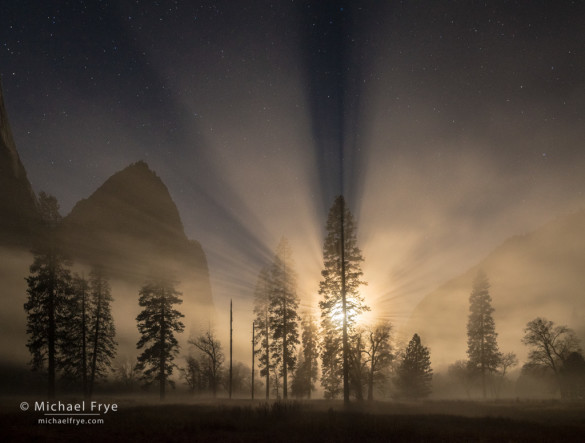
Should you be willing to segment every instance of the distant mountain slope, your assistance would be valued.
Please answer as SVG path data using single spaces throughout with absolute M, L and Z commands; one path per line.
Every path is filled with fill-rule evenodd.
M 25 170 L 21 162 L 15 146 L 4 103 L 2 89 L 0 83 L 0 245 L 19 246 L 30 246 L 33 227 L 38 218 L 35 196 Z
M 468 301 L 473 279 L 480 268 L 486 272 L 490 280 L 496 326 L 499 337 L 500 351 L 516 351 L 521 359 L 525 357 L 526 349 L 520 342 L 526 322 L 538 316 L 543 316 L 560 324 L 566 324 L 573 328 L 583 337 L 585 330 L 585 210 L 565 217 L 558 218 L 530 234 L 513 237 L 497 248 L 485 259 L 462 275 L 452 280 L 425 297 L 416 308 L 404 329 L 407 335 L 418 332 L 426 345 L 431 347 L 433 365 L 442 366 L 466 357 L 467 342 L 466 327 L 469 309 Z
M 83 263 L 104 266 L 112 276 L 126 280 L 141 282 L 150 277 L 160 275 L 170 276 L 192 287 L 198 302 L 211 304 L 211 293 L 206 255 L 197 241 L 187 239 L 177 208 L 162 180 L 143 162 L 138 162 L 113 175 L 88 198 L 80 201 L 64 219 L 62 233 L 63 241 L 70 255 Z

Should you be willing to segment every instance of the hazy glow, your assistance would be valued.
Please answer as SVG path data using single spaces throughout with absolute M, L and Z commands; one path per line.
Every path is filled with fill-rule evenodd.
M 585 206 L 585 157 L 582 150 L 585 131 L 581 116 L 585 98 L 583 58 L 573 46 L 583 31 L 563 15 L 551 18 L 545 45 L 536 45 L 531 20 L 518 15 L 516 33 L 491 29 L 499 21 L 476 9 L 467 12 L 485 28 L 475 37 L 464 14 L 451 22 L 449 15 L 415 2 L 381 9 L 379 15 L 355 28 L 356 39 L 347 47 L 345 78 L 341 127 L 331 128 L 342 144 L 344 191 L 357 225 L 366 287 L 360 288 L 371 311 L 358 316 L 360 324 L 391 321 L 397 330 L 408 325 L 413 310 L 426 296 L 451 279 L 467 272 L 509 236 L 528 233 L 550 220 Z M 308 84 L 298 12 L 295 5 L 283 2 L 277 19 L 266 19 L 259 10 L 210 12 L 206 28 L 186 16 L 175 17 L 176 27 L 159 21 L 155 14 L 136 15 L 132 5 L 119 5 L 117 11 L 141 21 L 140 26 L 123 22 L 123 33 L 140 74 L 130 78 L 144 86 L 123 96 L 124 84 L 113 81 L 110 89 L 83 85 L 88 73 L 78 72 L 64 80 L 57 71 L 23 95 L 30 101 L 20 100 L 19 75 L 4 82 L 7 107 L 16 111 L 13 123 L 17 146 L 35 189 L 55 193 L 65 212 L 125 165 L 144 158 L 164 181 L 178 207 L 188 236 L 200 241 L 208 258 L 216 315 L 206 315 L 204 309 L 186 301 L 182 308 L 192 319 L 182 340 L 213 326 L 226 348 L 228 341 L 230 299 L 234 306 L 234 359 L 249 362 L 253 293 L 259 270 L 271 261 L 280 237 L 288 237 L 297 270 L 301 311 L 320 317 L 318 291 L 327 211 L 334 198 L 320 181 L 338 161 L 338 150 L 319 150 L 332 140 L 315 140 L 315 96 Z M 575 280 L 550 285 L 551 290 L 571 294 L 562 306 L 529 281 L 538 264 L 503 260 L 489 269 L 502 349 L 523 352 L 519 339 L 526 318 L 518 309 L 519 304 L 556 315 L 558 323 L 581 322 L 583 305 L 573 299 Z M 464 357 L 467 290 L 441 289 L 449 305 L 434 305 L 427 314 L 459 328 L 449 349 L 431 349 L 447 361 Z M 138 337 L 135 325 L 137 286 L 112 285 L 117 307 L 114 316 L 129 354 Z M 13 299 L 21 312 L 25 258 L 20 258 Z M 8 330 L 24 332 L 22 311 Z M 46 119 L 40 117 L 47 109 L 67 109 Z M 423 328 L 425 318 L 409 325 Z M 514 289 L 531 297 L 513 297 Z M 181 288 L 187 301 L 191 288 Z M 337 116 L 321 115 L 323 123 Z M 342 320 L 338 309 L 333 320 Z

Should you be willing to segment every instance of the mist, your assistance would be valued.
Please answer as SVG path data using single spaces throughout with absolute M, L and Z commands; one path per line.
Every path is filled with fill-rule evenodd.
M 179 360 L 194 350 L 186 341 L 209 329 L 215 330 L 226 352 L 229 344 L 229 302 L 233 299 L 234 361 L 250 364 L 254 289 L 260 270 L 272 261 L 279 238 L 286 237 L 292 247 L 301 311 L 317 317 L 327 211 L 336 195 L 343 193 L 356 220 L 358 244 L 364 254 L 364 298 L 371 311 L 360 320 L 364 324 L 391 321 L 396 351 L 417 332 L 429 347 L 434 371 L 445 377 L 449 365 L 466 357 L 466 327 L 472 278 L 480 267 L 489 277 L 500 350 L 517 354 L 522 366 L 528 354 L 521 340 L 526 322 L 541 315 L 571 327 L 583 338 L 585 309 L 580 292 L 584 232 L 576 227 L 585 206 L 585 157 L 582 153 L 585 68 L 579 14 L 566 7 L 548 11 L 550 22 L 544 22 L 541 11 L 510 5 L 488 10 L 400 4 L 334 7 L 329 3 L 310 9 L 311 3 L 271 6 L 259 1 L 242 12 L 219 2 L 214 8 L 189 9 L 162 19 L 160 11 L 141 14 L 138 6 L 117 3 L 99 12 L 110 25 L 88 24 L 88 37 L 67 45 L 77 33 L 71 22 L 84 23 L 76 9 L 68 11 L 52 47 L 35 60 L 25 54 L 38 39 L 26 37 L 19 55 L 9 59 L 2 72 L 4 95 L 19 154 L 35 191 L 48 191 L 58 198 L 64 216 L 125 166 L 143 159 L 160 178 L 177 207 L 185 237 L 199 242 L 205 257 L 208 276 L 164 255 L 140 264 L 114 264 L 117 274 L 111 282 L 120 361 L 136 358 L 138 291 L 155 266 L 173 271 L 184 302 L 178 309 L 186 315 Z M 2 254 L 3 297 L 10 303 L 3 315 L 2 359 L 24 364 L 27 360 L 24 302 L 30 253 L 8 251 Z M 145 246 L 112 236 L 123 256 L 139 257 Z M 32 11 L 28 27 L 44 19 L 41 12 Z M 29 75 L 34 69 L 47 72 L 36 81 Z M 49 60 L 63 56 L 70 62 L 56 65 Z M 83 259 L 76 270 L 89 272 Z M 201 303 L 204 290 L 213 298 Z M 209 277 L 209 288 L 197 285 Z M 440 395 L 451 396 L 449 386 Z

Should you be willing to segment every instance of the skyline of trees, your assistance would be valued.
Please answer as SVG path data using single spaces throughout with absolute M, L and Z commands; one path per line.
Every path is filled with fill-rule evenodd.
M 42 194 L 40 198 L 45 216 L 43 241 L 38 244 L 27 281 L 29 298 L 25 306 L 27 317 L 28 346 L 33 358 L 33 368 L 47 370 L 48 396 L 54 395 L 56 374 L 81 384 L 84 397 L 91 397 L 96 379 L 105 376 L 112 367 L 116 352 L 115 327 L 111 313 L 111 293 L 107 279 L 95 269 L 90 270 L 90 282 L 76 274 L 72 276 L 67 258 L 59 255 L 59 244 L 51 235 L 60 222 L 56 198 Z M 283 237 L 276 250 L 273 263 L 261 272 L 257 283 L 258 306 L 253 307 L 260 327 L 265 320 L 266 328 L 258 328 L 257 344 L 267 343 L 267 391 L 271 383 L 278 396 L 288 397 L 288 388 L 294 385 L 295 395 L 310 395 L 315 386 L 317 366 L 315 354 L 321 348 L 322 385 L 326 397 L 334 398 L 342 392 L 339 374 L 343 369 L 343 334 L 326 334 L 339 329 L 339 304 L 331 303 L 331 309 L 325 304 L 341 294 L 327 294 L 324 288 L 335 269 L 334 265 L 330 275 L 325 265 L 320 284 L 321 332 L 313 323 L 311 344 L 305 344 L 305 328 L 297 314 L 298 298 L 290 245 Z M 324 264 L 335 255 L 334 248 L 327 248 L 330 235 L 337 243 L 337 280 L 333 277 L 331 287 L 351 296 L 346 299 L 348 312 L 342 319 L 349 331 L 348 338 L 348 369 L 353 395 L 358 399 L 364 398 L 363 389 L 367 387 L 367 399 L 373 399 L 374 384 L 388 378 L 388 367 L 394 355 L 390 338 L 391 325 L 365 325 L 356 330 L 354 321 L 357 314 L 369 309 L 357 289 L 363 283 L 360 263 L 363 259 L 355 238 L 355 225 L 342 197 L 338 197 L 330 211 L 330 216 L 340 209 L 336 220 L 328 220 L 327 228 L 337 225 L 340 231 L 329 232 L 324 245 Z M 486 395 L 486 375 L 491 376 L 492 387 L 496 397 L 510 368 L 519 363 L 515 353 L 499 353 L 487 276 L 480 271 L 475 279 L 470 297 L 470 312 L 468 320 L 468 370 L 481 376 L 482 393 Z M 575 333 L 565 326 L 556 326 L 544 319 L 538 318 L 527 324 L 523 343 L 531 348 L 529 358 L 523 369 L 545 368 L 551 371 L 557 379 L 562 395 L 581 395 L 579 388 L 567 387 L 568 378 L 581 380 L 582 356 Z M 51 309 L 41 310 L 52 305 L 53 317 L 60 317 L 52 328 L 53 339 L 49 340 L 50 322 L 33 329 L 33 322 L 50 318 Z M 196 372 L 203 373 L 201 361 L 194 365 L 188 360 L 187 369 L 191 368 L 192 382 Z M 138 367 L 147 379 L 153 369 L 139 360 Z M 213 390 L 216 394 L 222 379 L 217 376 Z M 49 344 L 52 340 L 53 367 L 51 371 Z M 302 347 L 299 341 L 299 329 L 303 326 Z M 171 383 L 172 367 L 165 380 Z M 50 297 L 48 288 L 52 288 L 54 296 Z M 179 354 L 176 348 L 172 353 L 173 357 Z M 261 330 L 267 331 L 264 341 Z M 165 391 L 161 386 L 161 399 Z M 222 345 L 216 340 L 219 350 Z

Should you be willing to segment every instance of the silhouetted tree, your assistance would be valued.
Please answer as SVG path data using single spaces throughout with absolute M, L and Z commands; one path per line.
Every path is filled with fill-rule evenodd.
M 312 315 L 306 315 L 301 322 L 302 332 L 302 344 L 294 379 L 294 392 L 296 396 L 301 397 L 306 396 L 311 399 L 311 394 L 315 387 L 315 383 L 318 378 L 318 364 L 317 360 L 319 355 L 318 332 L 318 327 Z
M 358 401 L 363 401 L 363 389 L 367 384 L 368 369 L 367 368 L 367 362 L 364 355 L 365 354 L 364 331 L 360 329 L 355 331 L 351 336 L 349 348 L 349 378 L 350 390 Z
M 190 355 L 185 358 L 187 364 L 183 367 L 179 369 L 182 377 L 185 381 L 188 386 L 191 393 L 199 392 L 204 389 L 204 376 L 201 367 L 200 363 L 194 356 Z
M 115 340 L 116 331 L 111 311 L 111 304 L 113 300 L 109 283 L 101 270 L 97 269 L 93 269 L 90 274 L 90 287 L 89 285 L 91 310 L 90 323 L 90 345 L 91 369 L 89 381 L 89 398 L 93 397 L 92 396 L 95 384 L 96 378 L 105 376 L 108 370 L 111 370 L 113 360 L 116 354 L 117 343 Z
M 489 293 L 489 289 L 490 285 L 486 275 L 483 271 L 479 271 L 473 283 L 473 288 L 469 299 L 470 307 L 470 312 L 467 325 L 468 345 L 467 353 L 469 358 L 468 362 L 472 371 L 479 374 L 481 381 L 483 398 L 487 395 L 486 385 L 488 376 L 496 371 L 501 357 L 498 349 L 497 340 L 497 334 L 495 331 L 495 323 L 492 316 L 494 310 L 491 305 L 491 297 Z
M 41 192 L 39 196 L 39 207 L 41 215 L 42 227 L 37 245 L 33 251 L 34 257 L 33 263 L 30 267 L 30 275 L 26 279 L 28 287 L 27 292 L 28 298 L 24 306 L 27 316 L 27 329 L 28 339 L 27 346 L 32 355 L 31 363 L 33 370 L 39 370 L 47 368 L 48 386 L 48 398 L 53 399 L 55 395 L 55 378 L 60 356 L 59 348 L 63 343 L 67 333 L 66 323 L 72 290 L 71 283 L 71 275 L 68 267 L 69 263 L 60 249 L 56 237 L 55 232 L 61 220 L 58 203 L 54 197 Z
M 332 378 L 336 376 L 334 361 L 330 358 L 334 352 L 340 353 L 342 357 L 341 368 L 343 380 L 343 393 L 345 402 L 349 402 L 349 344 L 348 340 L 357 315 L 369 309 L 365 304 L 363 297 L 359 292 L 359 286 L 367 284 L 362 279 L 361 263 L 363 259 L 361 252 L 357 245 L 356 228 L 352 215 L 347 207 L 343 196 L 338 196 L 330 209 L 326 225 L 327 233 L 323 249 L 324 268 L 322 272 L 323 279 L 320 283 L 319 293 L 324 298 L 319 304 L 321 310 L 322 328 L 325 338 L 323 350 L 322 380 L 327 379 L 330 386 L 334 385 Z M 337 344 L 341 347 L 336 350 L 330 347 Z
M 330 320 L 326 318 L 322 318 L 322 334 L 321 355 L 322 361 L 321 370 L 321 384 L 324 389 L 324 398 L 329 399 L 336 398 L 342 391 L 342 373 L 343 365 L 342 361 L 341 344 L 342 342 L 341 335 L 337 329 L 327 324 Z
M 388 323 L 380 323 L 373 328 L 367 327 L 363 333 L 365 342 L 364 352 L 366 356 L 366 360 L 368 368 L 367 383 L 368 388 L 367 397 L 369 401 L 373 401 L 373 387 L 376 382 L 383 382 L 386 377 L 386 370 L 390 365 L 392 361 L 392 350 L 390 342 L 391 330 L 391 325 Z
M 107 370 L 111 369 L 117 346 L 115 339 L 115 329 L 110 306 L 112 299 L 108 283 L 104 276 L 97 270 L 92 270 L 89 283 L 82 277 L 74 276 L 72 286 L 73 290 L 68 305 L 68 313 L 66 317 L 66 333 L 63 339 L 63 354 L 59 366 L 65 378 L 72 380 L 81 380 L 85 398 L 91 398 L 97 377 L 105 377 Z
M 579 352 L 573 352 L 569 354 L 559 372 L 562 386 L 562 391 L 565 393 L 565 397 L 574 400 L 581 400 L 585 399 L 585 360 Z
M 271 287 L 271 293 L 269 302 L 270 324 L 272 332 L 271 348 L 274 365 L 279 369 L 278 373 L 282 376 L 282 391 L 284 400 L 288 398 L 288 372 L 293 370 L 296 362 L 295 347 L 299 342 L 297 323 L 299 319 L 297 312 L 299 300 L 296 291 L 296 275 L 293 268 L 293 263 L 291 250 L 287 241 L 284 237 L 278 245 L 274 261 L 270 269 Z
M 497 366 L 496 371 L 497 377 L 497 381 L 494 387 L 495 393 L 497 397 L 504 383 L 509 369 L 514 367 L 518 365 L 518 359 L 515 353 L 511 352 L 507 352 L 509 353 L 502 354 Z
M 234 393 L 241 395 L 245 394 L 249 394 L 251 390 L 251 368 L 242 362 L 235 362 L 233 368 L 233 389 Z
M 396 383 L 403 396 L 417 399 L 427 397 L 432 391 L 431 383 L 432 381 L 432 372 L 430 358 L 430 354 L 427 347 L 422 346 L 419 335 L 415 333 L 408 345 L 401 363 L 398 369 Z
M 278 366 L 272 364 L 271 369 L 271 382 L 272 390 L 277 400 L 281 399 L 280 391 L 281 393 L 281 375 L 278 369 Z
M 266 393 L 266 399 L 269 400 L 270 386 L 270 369 L 271 365 L 270 352 L 270 338 L 272 334 L 269 309 L 270 305 L 270 296 L 272 292 L 271 281 L 269 277 L 269 268 L 264 268 L 259 274 L 254 294 L 255 334 L 254 338 L 255 342 L 255 353 L 259 356 L 258 363 L 260 370 L 260 375 L 265 377 Z
M 458 385 L 462 387 L 467 397 L 470 397 L 471 389 L 474 382 L 474 375 L 467 360 L 459 360 L 452 364 L 448 368 L 448 376 Z
M 117 364 L 117 365 L 114 369 L 114 373 L 116 374 L 116 378 L 121 384 L 126 391 L 132 392 L 134 389 L 140 375 L 140 372 L 137 368 L 137 364 L 135 360 L 126 358 L 123 362 Z
M 559 378 L 559 372 L 565 362 L 571 353 L 576 352 L 580 352 L 579 341 L 573 331 L 565 325 L 555 326 L 553 322 L 549 321 L 544 318 L 539 317 L 527 323 L 527 324 L 522 342 L 530 348 L 528 358 L 528 362 L 524 365 L 531 368 L 539 367 L 550 371 L 554 374 L 559 387 L 562 388 Z M 561 396 L 565 396 L 563 390 L 561 389 Z
M 69 381 L 74 381 L 81 380 L 83 394 L 85 399 L 89 398 L 89 340 L 91 333 L 90 329 L 91 325 L 91 305 L 89 297 L 89 285 L 87 280 L 76 274 L 72 280 L 72 294 L 65 306 L 64 326 L 68 333 L 63 335 L 62 346 L 62 356 L 59 362 L 59 368 L 64 378 Z
M 185 316 L 175 309 L 174 305 L 182 303 L 179 293 L 171 282 L 163 280 L 158 280 L 144 285 L 140 291 L 139 305 L 144 308 L 137 317 L 138 327 L 141 337 L 137 344 L 138 349 L 146 348 L 138 358 L 138 369 L 144 371 L 143 377 L 148 384 L 158 380 L 161 400 L 165 397 L 167 382 L 174 388 L 174 383 L 170 378 L 176 365 L 173 361 L 178 352 L 179 346 L 174 334 L 183 332 L 184 326 L 180 319 Z
M 216 396 L 222 379 L 222 367 L 225 360 L 225 356 L 222 350 L 221 343 L 217 340 L 213 331 L 209 329 L 208 331 L 194 339 L 189 339 L 189 343 L 196 347 L 203 355 L 202 361 L 202 369 L 208 381 L 211 390 L 214 397 Z

